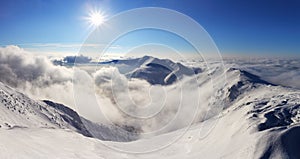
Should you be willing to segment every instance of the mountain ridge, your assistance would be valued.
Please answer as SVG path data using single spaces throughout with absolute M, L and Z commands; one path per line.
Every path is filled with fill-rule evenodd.
M 7 86 L 0 82 L 0 99 L 1 103 L 0 108 L 2 112 L 0 123 L 1 128 L 7 127 L 8 129 L 15 128 L 43 128 L 66 129 L 70 129 L 88 137 L 93 137 L 102 140 L 118 141 L 122 142 L 136 140 L 138 136 L 132 136 L 132 133 L 115 129 L 114 127 L 94 123 L 78 115 L 78 113 L 71 109 L 61 104 L 55 103 L 51 101 L 47 100 L 41 101 L 36 101 L 30 98 L 23 94 L 16 91 L 12 87 Z M 118 133 L 122 133 L 120 137 Z M 90 129 L 91 126 L 94 129 Z

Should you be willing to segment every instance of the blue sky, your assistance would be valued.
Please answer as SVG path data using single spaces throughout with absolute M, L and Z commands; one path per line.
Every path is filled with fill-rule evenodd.
M 111 1 L 107 0 L 96 1 L 70 0 L 0 0 L 0 45 L 2 46 L 14 44 L 27 49 L 43 52 L 56 52 L 77 53 L 80 43 L 83 43 L 91 31 L 88 23 L 82 18 L 88 15 L 92 8 L 97 8 L 110 16 L 126 10 L 141 7 L 162 7 L 176 10 L 190 16 L 206 29 L 214 40 L 222 54 L 256 55 L 260 54 L 265 55 L 300 55 L 300 1 L 296 0 L 250 0 L 246 1 L 234 0 L 156 0 L 149 1 L 143 0 L 128 1 L 120 0 L 115 0 Z

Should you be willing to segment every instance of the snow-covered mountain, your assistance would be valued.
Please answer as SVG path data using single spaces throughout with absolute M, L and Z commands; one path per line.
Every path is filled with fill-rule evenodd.
M 192 68 L 185 66 L 180 63 L 176 63 L 168 59 L 162 59 L 156 58 L 149 56 L 144 56 L 140 58 L 139 58 L 119 60 L 114 60 L 103 63 L 106 64 L 112 64 L 119 69 L 120 73 L 124 74 L 129 78 L 136 78 L 143 79 L 147 81 L 151 84 L 169 85 L 180 79 L 184 76 L 189 76 L 197 74 L 201 72 L 201 68 Z
M 224 87 L 220 88 L 221 96 L 225 106 L 218 114 L 194 124 L 189 129 L 180 129 L 164 134 L 148 138 L 138 138 L 129 132 L 125 134 L 108 126 L 94 123 L 80 116 L 73 110 L 63 105 L 50 101 L 36 101 L 0 82 L 0 140 L 1 158 L 100 158 L 117 159 L 121 158 L 140 159 L 161 158 L 178 159 L 185 158 L 189 159 L 204 158 L 210 158 L 214 159 L 225 158 L 229 159 L 236 158 L 257 158 L 266 159 L 273 158 L 300 159 L 300 91 L 297 89 L 284 87 L 262 79 L 262 78 L 247 71 L 236 67 L 231 67 L 225 71 L 227 81 L 216 81 L 225 83 Z M 120 72 L 128 77 L 143 79 L 151 84 L 172 85 L 175 81 L 174 74 L 178 75 L 176 80 L 181 80 L 186 76 L 199 79 L 199 88 L 203 87 L 210 81 L 206 79 L 207 70 L 185 66 L 181 64 L 146 56 L 141 58 L 126 60 L 117 60 L 106 63 L 115 65 Z M 93 136 L 97 138 L 90 138 L 90 130 L 99 135 Z M 168 141 L 173 138 L 177 138 L 172 143 Z M 111 142 L 113 141 L 132 141 L 130 142 Z M 159 143 L 168 143 L 165 147 Z M 17 147 L 20 151 L 14 152 Z M 87 130 L 86 126 L 93 129 Z
M 0 119 L 0 127 L 3 129 L 9 129 L 9 130 L 17 128 L 28 129 L 34 128 L 53 129 L 69 129 L 88 137 L 94 137 L 103 140 L 117 141 L 121 142 L 135 140 L 138 136 L 132 136 L 130 132 L 122 131 L 112 127 L 108 125 L 98 124 L 92 122 L 80 116 L 73 110 L 61 104 L 55 103 L 49 100 L 39 101 L 34 100 L 6 85 L 0 82 L 0 110 L 1 115 Z M 88 131 L 86 127 L 88 127 Z

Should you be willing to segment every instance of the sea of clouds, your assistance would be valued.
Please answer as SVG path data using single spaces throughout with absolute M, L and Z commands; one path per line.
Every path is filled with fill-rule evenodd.
M 237 58 L 225 59 L 225 61 L 229 66 L 233 66 L 247 71 L 259 76 L 263 79 L 273 84 L 285 86 L 293 88 L 300 89 L 300 57 L 293 57 L 295 58 L 288 57 L 284 57 L 280 58 L 276 57 L 272 58 L 271 57 L 265 58 L 257 58 L 253 57 L 255 58 Z
M 47 57 L 42 56 L 37 56 L 17 46 L 9 46 L 0 48 L 0 81 L 38 100 L 47 99 L 64 104 L 76 110 L 81 114 L 89 119 L 104 123 L 112 123 L 122 125 L 134 126 L 138 130 L 148 133 L 153 132 L 161 133 L 171 131 L 189 125 L 195 118 L 195 114 L 198 103 L 199 93 L 197 89 L 197 83 L 196 78 L 187 78 L 185 82 L 178 84 L 166 86 L 156 85 L 152 85 L 144 80 L 134 79 L 129 79 L 119 72 L 117 68 L 112 66 L 98 67 L 95 69 L 91 66 L 76 67 L 54 65 Z M 78 95 L 82 91 L 89 89 L 88 94 L 82 94 L 81 99 L 84 100 L 84 105 L 77 104 L 74 99 L 74 93 Z M 73 82 L 80 82 L 82 89 L 78 89 L 74 90 Z M 95 96 L 97 100 L 97 105 L 89 101 L 89 97 Z M 99 118 L 98 110 L 99 106 L 105 117 Z M 207 92 L 202 98 L 204 101 L 208 101 L 209 96 Z M 74 79 L 74 72 L 77 73 Z
M 119 72 L 118 68 L 113 66 L 86 66 L 76 67 L 55 65 L 45 56 L 37 56 L 17 46 L 0 47 L 0 81 L 38 100 L 49 99 L 59 103 L 62 103 L 76 110 L 82 115 L 87 118 L 95 121 L 107 124 L 112 123 L 119 125 L 132 126 L 146 134 L 158 134 L 167 132 L 188 126 L 193 122 L 207 119 L 208 111 L 213 110 L 211 103 L 217 103 L 210 98 L 215 93 L 206 73 L 195 76 L 186 77 L 172 85 L 151 85 L 147 81 L 139 79 L 130 79 L 123 74 Z M 296 88 L 300 88 L 300 81 L 299 60 L 283 59 L 261 59 L 257 60 L 231 59 L 225 61 L 227 67 L 236 67 L 241 68 L 258 75 L 264 79 L 272 83 Z M 82 99 L 82 104 L 77 104 L 73 97 Z M 73 82 L 80 83 L 80 86 L 74 88 Z M 92 97 L 96 99 L 97 103 L 91 101 Z M 194 66 L 198 65 L 194 59 Z

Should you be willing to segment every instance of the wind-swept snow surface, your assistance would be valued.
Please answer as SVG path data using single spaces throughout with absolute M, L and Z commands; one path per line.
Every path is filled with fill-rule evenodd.
M 97 124 L 84 118 L 80 117 L 78 113 L 63 105 L 50 101 L 37 101 L 30 98 L 3 83 L 0 84 L 0 151 L 0 158 L 93 158 L 118 159 L 122 158 L 135 159 L 149 159 L 156 158 L 177 159 L 188 158 L 186 159 L 209 158 L 215 159 L 224 158 L 243 158 L 247 159 L 258 158 L 269 159 L 267 158 L 299 159 L 300 135 L 300 92 L 298 88 L 285 87 L 259 76 L 248 69 L 229 63 L 224 73 L 228 80 L 215 79 L 217 83 L 224 83 L 223 87 L 219 89 L 221 99 L 225 107 L 216 111 L 217 105 L 210 107 L 202 107 L 208 109 L 200 111 L 199 116 L 193 121 L 193 125 L 186 127 L 179 126 L 157 134 L 153 136 L 149 136 L 143 133 L 146 127 L 141 130 L 130 126 L 124 131 L 106 124 Z M 158 59 L 149 57 L 135 59 L 121 61 L 114 61 L 114 67 L 118 68 L 124 79 L 130 77 L 144 80 L 135 83 L 165 87 L 172 93 L 176 92 L 176 82 L 188 83 L 197 77 L 196 87 L 203 90 L 211 86 L 207 75 L 220 71 L 217 66 L 208 70 L 204 67 L 187 62 L 183 65 L 167 60 Z M 160 83 L 169 75 L 175 73 L 167 70 L 168 66 L 174 70 L 185 70 L 177 80 L 169 83 Z M 99 72 L 94 76 L 99 77 L 95 82 L 103 88 L 103 82 L 109 79 L 104 72 Z M 158 79 L 150 79 L 159 71 L 163 72 L 162 77 L 154 76 Z M 165 66 L 165 68 L 153 69 L 157 67 L 154 63 Z M 205 92 L 207 96 L 211 96 L 214 92 Z M 119 121 L 130 125 L 130 121 Z M 203 100 L 203 105 L 208 105 L 207 101 Z M 156 125 L 161 120 L 153 120 Z M 185 72 L 194 71 L 193 75 Z M 184 107 L 190 107 L 186 102 Z M 181 122 L 185 118 L 179 118 Z M 141 133 L 140 137 L 135 135 Z M 153 84 L 152 80 L 158 83 Z M 135 66 L 130 65 L 133 62 Z
M 28 129 L 32 128 L 59 129 L 69 129 L 77 132 L 84 135 L 84 136 L 91 137 L 91 133 L 93 133 L 94 137 L 98 138 L 102 140 L 125 141 L 130 141 L 136 139 L 136 136 L 131 136 L 129 132 L 122 131 L 117 129 L 113 129 L 108 126 L 103 125 L 94 123 L 84 118 L 79 116 L 76 112 L 66 106 L 49 101 L 36 101 L 30 98 L 23 94 L 16 91 L 12 88 L 1 83 L 0 84 L 0 110 L 1 115 L 0 119 L 0 126 L 1 128 L 10 130 L 15 129 Z M 93 130 L 88 131 L 86 127 L 90 127 L 97 132 L 94 133 L 90 131 Z

